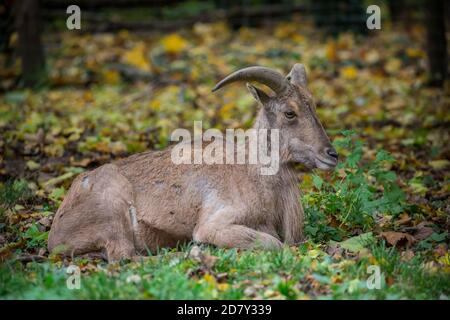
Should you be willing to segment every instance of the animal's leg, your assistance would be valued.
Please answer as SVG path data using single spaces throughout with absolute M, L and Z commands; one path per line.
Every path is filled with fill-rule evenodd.
M 280 240 L 269 234 L 252 229 L 242 225 L 233 224 L 229 225 L 223 225 L 212 223 L 207 223 L 200 226 L 194 231 L 194 241 L 212 244 L 220 247 L 249 249 L 258 248 L 270 250 L 278 249 L 282 247 L 282 244 Z
M 130 213 L 136 213 L 133 206 L 134 196 L 131 184 L 118 170 L 117 166 L 109 164 L 90 172 L 80 175 L 73 183 L 61 206 L 55 216 L 49 236 L 48 246 L 50 251 L 62 244 L 64 253 L 77 255 L 92 252 L 104 251 L 109 261 L 133 257 L 135 253 L 133 223 Z

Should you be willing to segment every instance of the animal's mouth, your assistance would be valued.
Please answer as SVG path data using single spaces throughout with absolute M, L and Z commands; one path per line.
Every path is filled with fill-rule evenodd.
M 326 159 L 319 156 L 316 156 L 315 159 L 316 166 L 320 169 L 326 170 L 330 170 L 336 167 L 337 163 L 337 160 L 335 159 L 329 159 L 331 158 Z

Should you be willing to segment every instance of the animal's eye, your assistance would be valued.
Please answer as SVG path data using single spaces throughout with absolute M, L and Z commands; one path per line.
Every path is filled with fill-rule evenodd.
M 296 116 L 295 112 L 285 112 L 284 114 L 286 118 L 291 119 L 295 118 Z

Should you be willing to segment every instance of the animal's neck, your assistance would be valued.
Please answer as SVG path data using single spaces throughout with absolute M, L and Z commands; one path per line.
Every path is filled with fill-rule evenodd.
M 299 181 L 297 173 L 291 165 L 287 164 L 282 166 L 280 169 L 280 179 L 282 182 L 278 190 L 280 194 L 278 200 L 284 214 L 282 222 L 283 223 L 284 237 L 284 241 L 291 243 L 299 241 L 301 236 L 303 221 L 303 210 L 300 201 L 300 191 L 298 185 Z
M 300 201 L 300 191 L 298 185 L 299 179 L 293 167 L 289 164 L 282 164 L 277 174 L 273 176 L 268 176 L 265 180 L 267 186 L 273 190 L 273 194 L 276 205 L 276 209 L 279 215 L 279 228 L 278 232 L 284 242 L 291 244 L 297 243 L 302 239 L 303 217 L 303 210 Z
M 291 163 L 286 161 L 288 156 L 282 147 L 280 142 L 280 160 L 279 169 L 277 173 L 273 175 L 261 176 L 261 164 L 253 168 L 253 174 L 260 175 L 260 179 L 265 185 L 269 189 L 274 191 L 274 199 L 276 203 L 276 210 L 278 211 L 280 220 L 279 224 L 280 228 L 279 232 L 285 242 L 293 244 L 300 241 L 302 236 L 303 218 L 303 210 L 300 201 L 300 191 L 298 187 L 298 177 Z M 264 112 L 260 110 L 252 129 L 271 129 L 269 122 Z

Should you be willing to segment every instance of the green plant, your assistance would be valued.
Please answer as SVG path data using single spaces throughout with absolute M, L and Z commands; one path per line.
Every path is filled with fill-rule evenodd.
M 316 240 L 333 240 L 340 241 L 350 231 L 356 229 L 367 231 L 371 229 L 377 216 L 386 214 L 397 215 L 405 209 L 405 195 L 396 182 L 397 178 L 395 173 L 386 167 L 395 160 L 386 150 L 378 150 L 374 160 L 369 162 L 363 160 L 363 142 L 357 138 L 354 131 L 347 130 L 342 132 L 343 137 L 334 141 L 335 147 L 340 151 L 347 151 L 348 153 L 344 161 L 340 162 L 328 182 L 315 173 L 312 179 L 314 186 L 317 191 L 304 196 L 303 201 L 307 220 L 305 230 L 308 235 Z
M 34 223 L 22 234 L 22 238 L 26 239 L 27 247 L 28 248 L 34 248 L 45 247 L 47 242 L 48 236 L 48 230 L 47 232 L 43 232 L 39 230 L 36 224 Z
M 32 193 L 28 185 L 27 181 L 23 180 L 8 180 L 4 185 L 0 185 L 0 206 L 5 210 L 12 207 L 19 202 L 24 202 L 28 200 L 32 197 Z

